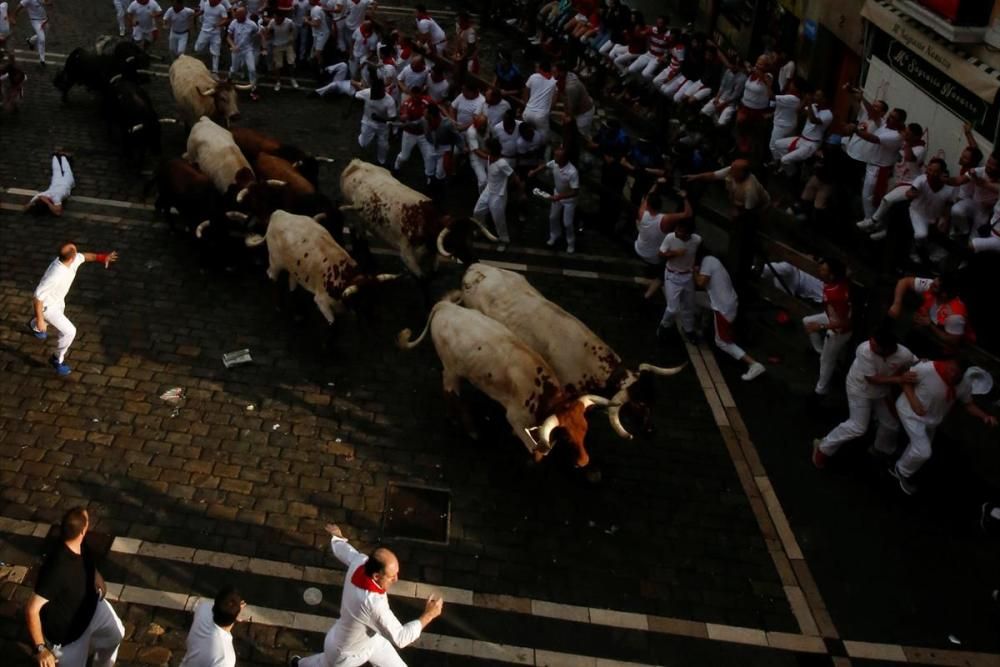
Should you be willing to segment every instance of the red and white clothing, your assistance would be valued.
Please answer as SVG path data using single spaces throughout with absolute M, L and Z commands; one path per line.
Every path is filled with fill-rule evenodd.
M 908 147 L 912 159 L 907 159 L 907 145 L 904 140 L 903 147 L 900 152 L 899 159 L 894 167 L 894 185 L 882 198 L 878 207 L 872 217 L 872 221 L 879 222 L 893 205 L 906 201 L 906 194 L 917 177 L 923 173 L 926 146 L 922 142 Z M 913 209 L 911 204 L 911 213 Z
M 975 238 L 970 241 L 972 248 L 975 253 L 986 252 L 995 252 L 1000 253 L 1000 199 L 994 206 L 990 222 L 990 235 L 982 238 Z
M 502 243 L 510 243 L 509 231 L 506 222 L 507 186 L 510 176 L 514 173 L 514 169 L 506 158 L 502 157 L 488 163 L 486 184 L 477 201 L 472 216 L 481 221 L 485 219 L 486 212 L 490 213 L 497 231 L 497 235 Z
M 131 18 L 133 26 L 132 31 L 132 39 L 137 42 L 153 40 L 157 31 L 157 18 L 163 13 L 160 5 L 154 0 L 150 0 L 145 5 L 135 0 L 129 5 L 126 13 Z
M 683 330 L 691 333 L 694 328 L 694 293 L 693 270 L 697 252 L 702 240 L 699 234 L 691 234 L 687 240 L 679 239 L 675 232 L 670 232 L 664 239 L 660 247 L 660 253 L 683 249 L 685 253 L 667 259 L 664 276 L 664 292 L 667 304 L 659 327 L 666 328 L 673 327 L 675 320 L 679 319 Z
M 555 194 L 562 195 L 566 198 L 551 201 L 549 216 L 549 246 L 565 233 L 569 252 L 575 251 L 575 212 L 577 197 L 574 191 L 579 192 L 580 183 L 578 171 L 572 163 L 568 162 L 564 165 L 560 165 L 554 160 L 550 160 L 546 165 L 552 176 Z
M 971 234 L 974 238 L 980 228 L 986 226 L 991 218 L 991 211 L 998 199 L 997 191 L 976 183 L 969 183 L 972 187 L 970 196 L 962 198 L 952 206 L 951 211 L 953 228 L 958 235 Z M 979 179 L 996 184 L 998 181 L 991 178 L 987 175 L 985 166 L 969 170 L 969 173 L 973 174 Z
M 685 46 L 678 42 L 671 45 L 667 53 L 669 60 L 668 66 L 653 78 L 653 82 L 654 88 L 661 88 L 667 83 L 679 75 L 682 66 L 686 58 L 687 54 Z
M 658 266 L 662 263 L 659 254 L 659 249 L 667 233 L 662 228 L 663 213 L 654 214 L 646 209 L 637 224 L 637 237 L 634 243 L 634 251 L 641 259 L 649 264 Z
M 709 278 L 706 288 L 708 303 L 714 315 L 714 336 L 716 347 L 738 361 L 743 359 L 746 355 L 745 351 L 735 343 L 733 328 L 738 312 L 738 297 L 732 283 L 730 275 L 720 260 L 713 256 L 709 255 L 703 258 L 699 270 L 699 275 Z
M 901 133 L 897 130 L 884 126 L 870 131 L 880 141 L 872 143 L 874 147 L 871 151 L 871 155 L 866 167 L 862 190 L 862 199 L 865 217 L 870 220 L 874 215 L 877 206 L 881 199 L 888 190 L 888 184 L 893 165 L 896 163 L 903 140 Z
M 429 48 L 439 55 L 443 54 L 446 49 L 447 43 L 447 38 L 445 32 L 436 21 L 427 14 L 421 14 L 417 16 L 416 23 L 417 30 L 420 35 L 423 35 Z
M 352 45 L 350 63 L 352 77 L 356 80 L 360 77 L 360 69 L 363 63 L 367 62 L 369 59 L 377 54 L 379 39 L 378 35 L 372 30 L 368 29 L 366 35 L 365 28 L 359 27 L 352 32 Z
M 910 201 L 909 214 L 914 234 L 914 238 L 919 241 L 927 238 L 930 226 L 934 224 L 947 213 L 949 205 L 953 198 L 954 188 L 945 184 L 936 191 L 929 184 L 925 175 L 920 175 L 914 179 L 913 183 L 908 188 L 916 191 L 919 195 Z M 883 207 L 887 207 L 888 195 L 882 201 L 874 218 L 878 222 L 883 212 Z
M 394 168 L 397 172 L 410 157 L 414 147 L 419 148 L 424 164 L 424 172 L 427 179 L 431 179 L 436 174 L 436 158 L 434 150 L 427 138 L 427 126 L 424 117 L 427 108 L 435 102 L 425 95 L 410 95 L 402 103 L 400 107 L 400 119 L 404 124 L 401 134 L 401 149 L 395 160 Z
M 652 80 L 663 62 L 670 40 L 670 31 L 665 27 L 661 30 L 656 26 L 652 26 L 647 33 L 647 51 L 634 60 L 629 66 L 627 72 L 632 73 L 640 73 L 645 80 Z M 680 48 L 681 56 L 680 61 L 683 61 L 683 47 Z M 678 61 L 678 70 L 680 65 Z
M 532 124 L 538 132 L 545 136 L 549 128 L 549 115 L 556 95 L 558 83 L 551 74 L 537 72 L 529 77 L 525 85 L 529 93 L 529 97 L 525 105 L 522 117 L 524 121 Z
M 369 557 L 355 550 L 344 538 L 332 537 L 331 542 L 332 553 L 347 567 L 338 620 L 325 636 L 323 652 L 300 660 L 300 667 L 359 667 L 367 662 L 388 667 L 405 667 L 396 650 L 407 646 L 419 638 L 423 627 L 418 619 L 402 625 L 390 608 L 386 592 L 364 573 L 364 565 Z
M 57 258 L 52 261 L 35 290 L 34 297 L 42 303 L 44 320 L 50 326 L 55 328 L 59 333 L 56 356 L 58 362 L 62 364 L 77 332 L 76 328 L 64 313 L 65 307 L 65 299 L 75 279 L 78 269 L 85 262 L 84 253 L 79 251 L 68 266 Z M 37 320 L 32 317 L 31 328 L 37 331 Z
M 957 297 L 944 304 L 938 303 L 932 290 L 933 279 L 927 278 L 915 278 L 913 291 L 922 296 L 923 302 L 919 309 L 918 313 L 928 316 L 933 324 L 943 329 L 946 333 L 957 336 L 966 336 L 968 324 L 968 313 L 967 308 L 963 301 Z
M 774 154 L 776 141 L 793 136 L 798 125 L 798 113 L 801 100 L 797 95 L 791 94 L 776 95 L 774 101 L 773 124 L 769 148 Z
M 751 75 L 746 80 L 741 98 L 741 106 L 748 110 L 754 111 L 762 113 L 769 108 L 769 104 L 770 100 L 769 95 L 770 87 L 767 81 L 755 75 Z M 772 75 L 766 75 L 769 81 Z
M 171 27 L 168 37 L 168 47 L 171 54 L 177 56 L 185 54 L 190 31 L 195 13 L 193 9 L 189 7 L 184 7 L 178 13 L 172 5 L 165 12 L 163 18 L 164 22 Z
M 774 159 L 779 160 L 786 170 L 792 169 L 795 164 L 807 160 L 821 147 L 826 130 L 833 120 L 832 110 L 819 108 L 815 103 L 810 107 L 815 120 L 808 116 L 801 132 L 798 137 L 776 140 L 773 152 Z
M 898 345 L 893 354 L 886 356 L 879 355 L 872 349 L 871 341 L 866 341 L 857 347 L 855 357 L 846 378 L 846 389 L 849 412 L 849 417 L 826 435 L 819 444 L 820 451 L 827 455 L 834 455 L 844 443 L 862 436 L 867 432 L 873 412 L 879 424 L 874 445 L 877 451 L 890 456 L 895 450 L 895 442 L 899 427 L 898 422 L 891 409 L 888 400 L 891 396 L 889 385 L 869 382 L 867 378 L 877 376 L 886 377 L 899 375 L 917 362 L 917 358 L 904 346 Z
M 414 69 L 411 64 L 407 64 L 399 73 L 397 78 L 400 85 L 409 90 L 415 86 L 426 87 L 429 74 L 429 70 L 425 65 L 419 71 Z
M 193 621 L 186 640 L 186 653 L 179 667 L 236 667 L 236 657 L 231 633 L 215 623 L 213 617 L 213 601 L 208 599 L 200 601 L 195 609 Z
M 368 10 L 375 0 L 346 0 L 345 5 L 345 28 L 351 33 L 359 27 L 364 20 Z
M 844 151 L 850 158 L 866 164 L 873 161 L 878 145 L 861 138 L 857 133 L 851 135 L 846 139 Z M 857 128 L 873 132 L 884 127 L 885 118 L 881 118 L 876 121 L 870 120 L 866 109 L 863 105 L 856 119 Z
M 483 114 L 485 107 L 485 98 L 481 93 L 476 97 L 471 99 L 467 98 L 464 94 L 460 94 L 452 101 L 451 106 L 455 114 L 455 119 L 459 130 L 463 130 L 471 124 L 475 116 Z
M 820 368 L 818 380 L 814 390 L 816 394 L 825 395 L 829 393 L 829 387 L 839 353 L 851 338 L 851 307 L 849 283 L 844 280 L 832 283 L 825 283 L 823 289 L 823 298 L 824 312 L 803 318 L 803 325 L 817 324 L 824 328 L 819 331 L 809 333 L 810 342 L 813 348 L 820 356 Z

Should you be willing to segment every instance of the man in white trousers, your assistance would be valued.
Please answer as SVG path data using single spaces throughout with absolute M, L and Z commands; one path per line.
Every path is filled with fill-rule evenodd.
M 333 93 L 343 95 L 352 95 L 364 85 L 359 82 L 352 81 L 350 77 L 349 65 L 345 60 L 325 67 L 324 71 L 332 77 L 330 82 L 311 92 L 309 96 L 317 96 L 322 97 L 329 93 Z
M 868 160 L 862 187 L 862 200 L 865 219 L 872 218 L 881 199 L 888 191 L 888 182 L 894 165 L 896 164 L 903 141 L 902 131 L 905 126 L 907 115 L 903 109 L 895 108 L 886 117 L 884 126 L 871 129 L 864 129 L 859 125 L 847 125 L 846 132 L 870 144 L 877 145 L 867 152 Z
M 814 351 L 820 355 L 820 365 L 819 376 L 814 389 L 816 398 L 825 396 L 829 393 L 831 380 L 841 350 L 851 339 L 851 309 L 850 290 L 844 265 L 836 259 L 827 258 L 819 266 L 819 277 L 823 282 L 823 300 L 824 312 L 804 317 L 802 321 Z
M 119 36 L 124 37 L 126 33 L 126 13 L 131 1 L 132 0 L 112 0 L 116 15 L 118 26 Z
M 765 372 L 765 367 L 749 355 L 736 343 L 733 328 L 738 312 L 738 296 L 734 288 L 729 273 L 718 258 L 706 254 L 695 267 L 694 280 L 697 287 L 705 290 L 707 305 L 703 301 L 701 305 L 706 305 L 712 310 L 714 317 L 714 342 L 718 348 L 736 360 L 747 364 L 747 370 L 740 378 L 745 381 L 751 381 Z
M 557 92 L 558 83 L 553 75 L 549 61 L 544 60 L 539 62 L 536 72 L 529 77 L 526 82 L 523 97 L 525 103 L 522 115 L 523 120 L 533 125 L 543 137 L 547 136 L 550 125 L 549 117 Z
M 549 235 L 546 245 L 553 248 L 565 232 L 568 254 L 575 253 L 575 210 L 580 187 L 579 171 L 569 160 L 568 152 L 562 147 L 555 149 L 552 160 L 531 170 L 528 174 L 529 178 L 534 176 L 542 170 L 547 168 L 551 173 L 553 184 L 553 191 L 550 198 L 549 227 Z
M 369 663 L 375 667 L 405 667 L 405 663 L 396 652 L 418 639 L 425 627 L 442 613 L 443 601 L 434 594 L 427 599 L 424 611 L 418 619 L 402 625 L 390 609 L 387 594 L 399 577 L 399 561 L 390 550 L 382 547 L 375 549 L 370 556 L 359 552 L 349 544 L 339 527 L 328 523 L 326 529 L 330 536 L 332 553 L 347 567 L 338 620 L 325 636 L 323 653 L 304 658 L 293 656 L 290 661 L 291 667 L 357 667 Z
M 231 59 L 230 76 L 235 77 L 244 67 L 247 71 L 251 87 L 250 98 L 255 101 L 258 99 L 257 91 L 257 78 L 256 65 L 257 53 L 253 43 L 260 30 L 259 24 L 248 19 L 246 7 L 238 7 L 234 13 L 234 19 L 227 28 L 227 39 L 231 52 Z
M 664 292 L 666 300 L 666 307 L 657 332 L 658 336 L 662 336 L 674 326 L 675 321 L 679 318 L 685 335 L 691 343 L 696 341 L 693 306 L 694 296 L 693 274 L 697 251 L 701 243 L 701 236 L 694 233 L 694 217 L 688 217 L 678 221 L 673 232 L 666 235 L 660 247 L 659 253 L 666 261 L 664 277 Z
M 127 10 L 127 17 L 130 25 L 132 40 L 144 50 L 148 50 L 150 45 L 155 41 L 157 34 L 157 22 L 163 12 L 156 0 L 133 0 Z
M 485 218 L 485 214 L 489 212 L 493 219 L 501 243 L 497 247 L 498 252 L 504 252 L 510 241 L 509 231 L 506 222 L 506 214 L 508 187 L 508 180 L 512 178 L 516 186 L 520 183 L 512 165 L 502 155 L 502 146 L 498 139 L 492 137 L 486 141 L 487 163 L 486 184 L 476 203 L 472 216 L 481 221 Z
M 823 283 L 820 279 L 805 272 L 790 263 L 783 262 L 765 262 L 762 272 L 762 279 L 771 278 L 774 287 L 785 291 L 791 295 L 818 303 L 823 303 Z
M 95 556 L 84 540 L 89 528 L 89 513 L 84 507 L 76 507 L 66 512 L 61 521 L 60 542 L 47 552 L 38 573 L 34 591 L 25 608 L 26 623 L 39 667 L 111 667 L 115 664 L 119 646 L 124 636 L 124 626 L 105 596 L 106 585 L 96 566 Z
M 903 394 L 896 400 L 896 412 L 909 441 L 903 453 L 889 471 L 899 482 L 901 490 L 908 495 L 916 493 L 917 487 L 912 478 L 932 455 L 932 444 L 937 428 L 956 402 L 962 402 L 967 413 L 979 419 L 987 426 L 996 427 L 998 422 L 996 417 L 984 411 L 973 402 L 972 396 L 986 394 L 992 389 L 993 381 L 989 373 L 979 367 L 970 367 L 963 374 L 959 365 L 953 358 L 934 361 L 924 361 L 913 366 L 912 370 L 916 377 L 915 384 L 903 384 Z
M 207 4 L 203 5 L 201 10 L 202 20 L 202 25 L 194 47 L 195 53 L 202 54 L 207 49 L 211 56 L 211 70 L 212 74 L 218 75 L 222 38 L 222 32 L 229 17 L 229 9 L 219 0 L 208 0 Z
M 414 148 L 418 149 L 423 159 L 425 178 L 428 183 L 434 178 L 436 171 L 436 160 L 433 149 L 427 138 L 428 126 L 426 118 L 426 110 L 435 103 L 423 93 L 423 87 L 415 84 L 410 90 L 410 94 L 402 102 L 399 116 L 402 127 L 400 152 L 395 159 L 392 171 L 396 174 L 409 159 Z
M 102 263 L 107 268 L 119 258 L 116 250 L 109 253 L 80 253 L 74 243 L 64 243 L 59 250 L 59 255 L 49 266 L 35 290 L 33 300 L 34 317 L 29 323 L 29 328 L 36 338 L 44 340 L 48 337 L 47 330 L 49 325 L 55 327 L 60 334 L 57 343 L 57 352 L 48 360 L 60 377 L 70 375 L 71 368 L 65 364 L 65 357 L 76 335 L 76 328 L 64 313 L 65 307 L 65 299 L 72 285 L 79 267 L 86 261 Z
M 360 148 L 365 148 L 371 144 L 372 140 L 376 139 L 376 157 L 379 165 L 385 166 L 388 158 L 389 131 L 388 123 L 396 118 L 397 112 L 395 103 L 391 96 L 386 94 L 384 84 L 380 79 L 376 79 L 372 83 L 370 88 L 358 91 L 354 94 L 355 98 L 363 101 L 364 105 L 358 142 Z
M 168 46 L 169 52 L 174 59 L 186 53 L 190 32 L 194 23 L 195 10 L 184 5 L 184 0 L 174 0 L 172 6 L 167 9 L 163 16 L 163 27 L 168 31 Z
M 894 454 L 899 425 L 890 405 L 890 386 L 916 382 L 916 375 L 907 371 L 917 360 L 910 350 L 898 343 L 891 327 L 882 327 L 868 340 L 859 345 L 846 379 L 846 389 L 849 417 L 824 436 L 813 440 L 812 463 L 822 470 L 843 444 L 864 435 L 868 430 L 873 413 L 878 422 L 878 428 L 873 447 L 868 451 L 887 457 Z
M 806 120 L 801 131 L 798 136 L 775 140 L 772 152 L 773 157 L 787 174 L 793 174 L 796 166 L 812 157 L 821 146 L 827 129 L 833 120 L 833 113 L 827 106 L 826 100 L 822 91 L 816 91 L 811 97 L 807 95 L 804 101 L 805 105 Z
M 49 186 L 46 190 L 34 195 L 25 206 L 25 211 L 40 213 L 47 210 L 57 217 L 62 215 L 64 202 L 69 199 L 75 181 L 68 154 L 56 150 L 51 157 L 52 173 Z
M 48 27 L 49 20 L 47 14 L 46 7 L 52 5 L 52 0 L 20 0 L 14 12 L 12 19 L 16 22 L 16 18 L 22 10 L 26 10 L 34 34 L 25 40 L 30 51 L 38 49 L 39 65 L 45 66 L 46 31 Z
M 478 191 L 481 193 L 485 187 L 488 155 L 485 144 L 489 136 L 489 129 L 487 117 L 482 114 L 474 116 L 471 123 L 464 133 L 470 166 L 476 177 Z

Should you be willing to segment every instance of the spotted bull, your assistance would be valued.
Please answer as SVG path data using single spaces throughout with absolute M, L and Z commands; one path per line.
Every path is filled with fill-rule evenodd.
M 333 324 L 336 312 L 342 311 L 346 301 L 375 284 L 395 279 L 395 274 L 366 275 L 351 257 L 322 226 L 311 218 L 278 210 L 271 216 L 265 236 L 252 236 L 247 238 L 247 245 L 253 247 L 266 242 L 269 256 L 268 277 L 276 282 L 283 271 L 287 271 L 290 291 L 301 285 L 314 296 L 314 301 L 329 324 Z
M 440 256 L 454 255 L 464 262 L 472 261 L 471 237 L 475 225 L 493 242 L 499 241 L 481 223 L 473 219 L 456 220 L 440 214 L 431 199 L 399 182 L 386 169 L 354 158 L 341 173 L 340 186 L 345 203 L 344 210 L 354 210 L 358 212 L 367 229 L 398 250 L 404 265 L 417 277 L 426 278 L 435 272 Z
M 591 406 L 610 406 L 608 399 L 595 395 L 572 396 L 565 391 L 562 383 L 549 363 L 504 325 L 475 310 L 463 307 L 446 298 L 433 306 L 423 333 L 414 341 L 410 329 L 400 332 L 397 342 L 402 349 L 412 349 L 421 343 L 429 331 L 443 368 L 442 374 L 444 393 L 451 399 L 458 399 L 462 379 L 466 380 L 505 408 L 508 421 L 515 434 L 538 461 L 551 451 L 555 437 L 560 436 L 573 447 L 578 467 L 586 466 L 590 459 L 584 445 L 588 424 L 584 413 Z
M 462 279 L 461 302 L 509 328 L 514 334 L 544 358 L 562 382 L 564 391 L 569 395 L 598 394 L 609 398 L 612 404 L 608 412 L 610 423 L 618 435 L 625 438 L 633 437 L 621 424 L 620 411 L 623 404 L 646 412 L 647 393 L 643 391 L 648 382 L 639 380 L 645 375 L 675 375 L 685 367 L 662 368 L 643 363 L 635 370 L 627 369 L 618 354 L 578 319 L 544 297 L 521 274 L 476 262 L 468 268 Z

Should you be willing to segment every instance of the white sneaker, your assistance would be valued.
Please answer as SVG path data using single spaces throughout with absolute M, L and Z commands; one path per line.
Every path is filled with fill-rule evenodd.
M 546 242 L 547 247 L 553 247 L 556 243 L 558 239 L 554 238 L 550 236 Z
M 856 223 L 856 227 L 862 231 L 866 231 L 870 230 L 875 227 L 876 223 L 872 218 L 866 218 Z
M 571 244 L 567 246 L 567 253 L 570 254 L 574 254 L 575 252 L 575 246 Z
M 291 78 L 291 85 L 293 89 L 298 89 L 299 85 L 296 79 L 295 78 Z
M 119 35 L 120 37 L 124 37 L 125 35 L 125 30 L 124 28 L 120 28 L 119 31 Z
M 883 230 L 872 233 L 869 238 L 873 241 L 881 241 L 887 237 L 887 230 Z
M 279 80 L 275 85 L 274 88 L 275 92 L 277 92 L 281 90 L 281 85 Z
M 740 378 L 745 381 L 750 381 L 762 375 L 766 370 L 762 364 L 758 362 L 755 362 L 750 365 L 748 369 Z

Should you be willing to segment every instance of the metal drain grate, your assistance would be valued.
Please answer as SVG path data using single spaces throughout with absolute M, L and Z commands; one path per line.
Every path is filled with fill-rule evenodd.
M 390 482 L 387 491 L 387 499 L 383 525 L 383 536 L 388 537 L 441 544 L 447 544 L 449 540 L 450 524 L 450 490 L 413 484 Z

